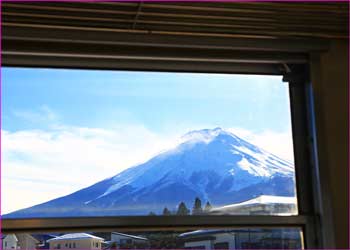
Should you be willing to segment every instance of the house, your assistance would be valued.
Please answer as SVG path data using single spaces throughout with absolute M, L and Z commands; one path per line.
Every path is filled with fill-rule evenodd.
M 1 237 L 2 245 L 1 243 L 2 248 L 0 249 L 6 250 L 13 249 L 17 249 L 18 245 L 18 240 L 15 234 L 9 234 L 7 235 L 2 235 Z
M 116 232 L 112 232 L 111 235 L 111 240 L 109 245 L 112 247 L 127 249 L 142 249 L 149 248 L 149 241 L 147 238 L 138 236 L 120 233 Z
M 57 237 L 60 235 L 50 234 L 31 234 L 31 236 L 35 238 L 35 239 L 39 241 L 39 244 L 37 245 L 37 249 L 49 249 L 49 244 L 48 240 L 52 239 L 53 238 Z
M 67 234 L 63 235 L 47 240 L 49 244 L 49 249 L 101 249 L 101 246 L 104 241 L 104 239 L 90 234 L 84 233 L 70 233 L 72 234 Z
M 225 229 L 199 230 L 183 233 L 178 236 L 178 240 L 184 249 L 204 249 L 208 250 L 213 249 L 290 249 L 299 249 L 303 247 L 301 244 L 301 232 L 297 229 L 264 229 L 242 228 L 240 229 Z
M 18 240 L 18 249 L 22 249 L 31 250 L 37 249 L 38 245 L 39 245 L 40 241 L 39 241 L 31 235 L 30 234 L 22 233 L 20 234 L 16 234 L 16 236 Z
M 229 231 L 221 230 L 196 230 L 196 231 L 184 233 L 179 235 L 179 239 L 183 242 L 183 248 L 186 249 L 235 249 L 235 235 Z
M 219 215 L 226 214 L 255 215 L 292 215 L 297 213 L 297 204 L 296 197 L 273 196 L 269 195 L 262 195 L 255 198 L 239 203 L 224 206 L 220 207 L 214 208 L 210 211 L 211 214 L 215 214 Z

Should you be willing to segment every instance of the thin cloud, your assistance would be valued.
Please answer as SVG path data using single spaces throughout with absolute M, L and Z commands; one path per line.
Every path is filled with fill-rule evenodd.
M 50 108 L 46 105 L 42 105 L 34 111 L 32 110 L 13 110 L 12 113 L 15 117 L 22 119 L 25 121 L 28 121 L 32 123 L 41 123 L 46 122 L 44 123 L 50 122 L 48 123 L 56 122 L 59 120 L 59 116 Z
M 227 129 L 238 136 L 259 147 L 271 153 L 272 153 L 281 158 L 289 161 L 294 162 L 293 140 L 292 138 L 291 129 L 284 132 L 275 132 L 270 130 L 266 130 L 258 133 L 242 128 L 237 127 Z

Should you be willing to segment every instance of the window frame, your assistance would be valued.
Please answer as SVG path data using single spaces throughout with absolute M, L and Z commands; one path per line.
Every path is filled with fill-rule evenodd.
M 118 56 L 111 58 L 103 54 L 100 49 L 103 44 L 98 44 L 78 52 L 73 56 L 63 53 L 68 43 L 58 41 L 58 33 L 49 41 L 41 41 L 35 36 L 29 41 L 20 37 L 5 36 L 16 30 L 12 29 L 4 35 L 3 66 L 65 68 L 100 69 L 185 72 L 282 75 L 284 81 L 289 83 L 290 93 L 290 102 L 295 162 L 296 183 L 298 204 L 298 215 L 290 216 L 242 216 L 238 215 L 226 216 L 131 216 L 65 218 L 2 219 L 2 233 L 62 231 L 109 231 L 117 229 L 138 230 L 169 230 L 211 228 L 258 227 L 296 227 L 302 229 L 304 237 L 304 248 L 321 248 L 323 243 L 319 240 L 323 234 L 318 212 L 322 204 L 319 198 L 320 194 L 319 177 L 317 173 L 317 142 L 314 127 L 314 115 L 308 55 L 311 49 L 310 41 L 285 48 L 287 41 L 281 43 L 277 49 L 284 51 L 278 58 L 275 51 L 263 50 L 263 41 L 251 41 L 244 47 L 242 40 L 233 41 L 229 44 L 225 41 L 216 41 L 226 50 L 228 46 L 233 50 L 224 57 L 218 59 L 215 55 L 218 50 L 218 44 L 213 44 L 215 40 L 200 41 L 206 45 L 202 50 L 207 57 L 199 57 L 197 53 L 192 53 L 193 60 L 189 62 L 183 59 L 187 57 L 186 51 L 179 52 L 175 45 L 186 45 L 188 48 L 198 46 L 198 40 L 190 39 L 173 39 L 173 46 L 163 47 L 161 51 L 149 50 L 149 44 L 138 45 L 150 54 L 134 55 L 127 57 L 132 50 L 132 46 L 125 53 L 125 58 Z M 318 53 L 325 50 L 325 43 L 321 46 L 312 48 Z M 256 58 L 253 54 L 254 49 L 262 52 Z M 16 33 L 25 36 L 27 31 L 22 29 L 22 33 Z M 271 50 L 273 43 L 265 42 Z M 119 41 L 130 37 L 121 37 Z M 43 38 L 49 33 L 42 33 Z M 135 38 L 140 39 L 140 35 Z

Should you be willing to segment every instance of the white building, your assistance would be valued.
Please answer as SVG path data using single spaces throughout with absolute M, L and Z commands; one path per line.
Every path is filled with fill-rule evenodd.
M 18 249 L 24 250 L 33 250 L 37 249 L 37 248 L 40 243 L 40 242 L 31 235 L 26 233 L 22 233 L 20 234 L 16 234 L 16 236 L 18 240 Z
M 1 239 L 2 243 L 2 248 L 3 250 L 18 249 L 18 240 L 15 234 L 9 234 L 7 235 L 2 235 Z
M 222 215 L 226 214 L 230 215 L 234 214 L 245 215 L 292 215 L 297 214 L 297 202 L 296 197 L 273 196 L 269 195 L 262 195 L 252 199 L 239 203 L 237 203 L 220 207 L 214 208 L 209 212 L 212 214 Z
M 103 243 L 104 239 L 90 234 L 84 233 L 70 233 L 72 234 L 67 234 L 47 240 L 50 246 L 50 249 L 90 249 L 97 250 L 101 249 L 102 241 Z

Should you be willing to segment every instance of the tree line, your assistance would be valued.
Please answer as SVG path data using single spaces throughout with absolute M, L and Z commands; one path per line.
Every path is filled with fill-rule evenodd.
M 201 198 L 196 197 L 193 205 L 192 210 L 188 209 L 184 201 L 180 202 L 178 206 L 177 207 L 177 211 L 170 211 L 166 206 L 163 210 L 162 215 L 166 216 L 173 215 L 198 215 L 208 213 L 212 208 L 212 206 L 208 200 L 203 208 L 202 207 L 202 201 L 199 199 Z M 149 215 L 157 215 L 153 212 L 150 212 Z

